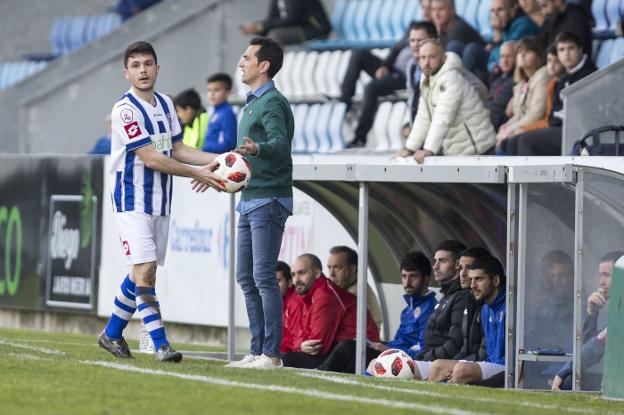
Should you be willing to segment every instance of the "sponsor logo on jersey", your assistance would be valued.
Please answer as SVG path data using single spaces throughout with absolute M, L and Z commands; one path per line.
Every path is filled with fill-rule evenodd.
M 170 133 L 165 133 L 161 134 L 155 134 L 150 136 L 150 137 L 155 149 L 160 152 L 167 151 L 172 149 L 172 139 Z
M 129 245 L 128 241 L 124 240 L 122 242 L 122 246 L 126 256 L 130 256 L 131 254 Z
M 125 109 L 121 111 L 120 116 L 123 122 L 127 124 L 128 123 L 132 122 L 133 120 L 134 119 L 132 110 L 128 109 Z
M 132 139 L 142 134 L 141 130 L 136 120 L 130 123 L 123 126 L 126 132 L 129 139 Z

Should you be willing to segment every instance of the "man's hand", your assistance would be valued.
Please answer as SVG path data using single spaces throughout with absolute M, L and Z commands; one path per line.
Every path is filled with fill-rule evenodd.
M 377 79 L 382 78 L 386 76 L 390 73 L 390 69 L 386 66 L 384 65 L 385 66 L 381 66 L 376 70 L 375 74 L 375 78 Z
M 244 141 L 244 143 L 239 146 L 239 147 L 235 149 L 235 151 L 243 156 L 247 156 L 249 155 L 253 156 L 257 154 L 259 149 L 258 146 L 251 138 L 247 137 L 243 137 Z
M 382 352 L 389 349 L 385 344 L 378 342 L 372 342 L 368 344 L 368 348 L 369 347 L 377 351 Z
M 300 348 L 302 352 L 312 355 L 316 355 L 321 351 L 322 347 L 321 340 L 314 339 L 310 339 L 310 340 L 303 341 Z
M 248 35 L 259 34 L 261 33 L 263 28 L 261 23 L 259 22 L 249 22 L 240 26 L 240 28 L 241 32 Z
M 595 315 L 608 301 L 608 297 L 605 292 L 604 288 L 600 288 L 592 293 L 589 297 L 587 301 L 587 313 L 591 316 Z
M 431 156 L 434 154 L 430 151 L 428 150 L 424 150 L 420 149 L 422 150 L 417 150 L 414 154 L 413 158 L 415 159 L 418 164 L 422 164 L 424 161 L 425 157 Z
M 560 391 L 563 383 L 563 379 L 560 377 L 556 375 L 553 380 L 551 389 L 554 391 Z
M 197 192 L 205 192 L 208 188 L 212 187 L 219 192 L 223 191 L 225 188 L 222 177 L 216 175 L 214 172 L 219 166 L 218 162 L 215 159 L 213 162 L 197 169 L 195 176 L 191 182 L 192 189 Z
M 410 150 L 406 148 L 402 148 L 398 150 L 397 150 L 395 154 L 396 157 L 406 157 L 410 156 L 415 153 Z

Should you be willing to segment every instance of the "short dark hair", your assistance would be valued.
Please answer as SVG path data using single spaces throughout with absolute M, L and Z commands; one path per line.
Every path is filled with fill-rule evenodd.
M 498 275 L 500 279 L 500 286 L 504 288 L 506 281 L 506 277 L 504 268 L 501 262 L 496 258 L 492 256 L 485 256 L 487 257 L 476 258 L 469 268 L 471 270 L 475 270 L 482 269 L 487 276 L 491 279 Z
M 176 96 L 174 97 L 173 102 L 175 106 L 183 108 L 191 107 L 192 109 L 197 110 L 201 107 L 201 100 L 199 95 L 197 91 L 193 88 L 189 88 L 181 92 Z
M 137 54 L 152 55 L 154 59 L 155 63 L 157 63 L 157 57 L 155 51 L 153 47 L 150 43 L 143 41 L 139 41 L 129 45 L 126 49 L 124 53 L 124 67 L 127 68 L 127 64 L 129 59 L 132 55 Z
M 232 79 L 230 75 L 226 73 L 220 72 L 221 73 L 217 73 L 210 75 L 207 79 L 206 83 L 218 82 L 222 82 L 225 86 L 227 90 L 231 90 L 232 88 Z
M 546 54 L 549 55 L 553 55 L 557 56 L 557 49 L 555 44 L 550 44 L 546 50 Z
M 546 253 L 542 259 L 542 264 L 545 265 L 552 266 L 552 264 L 561 264 L 573 267 L 573 263 L 571 257 L 565 252 L 561 250 L 553 250 Z
M 429 277 L 432 272 L 432 267 L 430 261 L 425 254 L 420 251 L 413 251 L 406 254 L 402 260 L 400 266 L 400 270 L 411 271 L 417 271 L 424 277 Z
M 330 249 L 330 254 L 332 255 L 342 253 L 346 254 L 347 257 L 347 261 L 348 265 L 356 265 L 357 267 L 358 259 L 358 255 L 356 251 L 349 247 L 345 246 L 335 246 Z
M 285 262 L 283 261 L 277 261 L 276 270 L 276 272 L 280 272 L 285 276 L 286 280 L 288 280 L 292 279 L 291 270 L 290 266 Z
M 453 261 L 457 261 L 460 257 L 460 253 L 466 249 L 466 246 L 462 242 L 455 240 L 446 240 L 437 245 L 435 252 L 442 250 L 451 252 L 451 254 Z
M 574 43 L 578 47 L 582 49 L 583 47 L 582 40 L 580 36 L 576 32 L 570 31 L 564 31 L 559 33 L 556 37 L 554 41 L 555 46 L 561 43 Z
M 257 45 L 260 46 L 256 54 L 259 63 L 265 61 L 269 62 L 270 66 L 267 72 L 268 77 L 272 79 L 279 71 L 282 67 L 284 56 L 284 51 L 280 44 L 270 37 L 255 37 L 250 40 L 249 44 L 253 46 Z
M 490 252 L 484 248 L 480 247 L 472 247 L 462 251 L 460 254 L 460 257 L 464 257 L 479 258 L 489 256 L 491 256 Z
M 600 263 L 605 262 L 614 262 L 614 263 L 622 256 L 624 256 L 624 252 L 620 251 L 613 251 L 606 254 L 601 258 Z
M 430 22 L 426 21 L 412 21 L 409 26 L 409 31 L 416 30 L 425 30 L 429 38 L 437 38 L 438 34 L 437 30 L 434 24 Z
M 320 260 L 316 255 L 310 253 L 306 253 L 301 255 L 297 258 L 304 258 L 308 260 L 313 270 L 317 270 L 322 271 L 322 264 Z

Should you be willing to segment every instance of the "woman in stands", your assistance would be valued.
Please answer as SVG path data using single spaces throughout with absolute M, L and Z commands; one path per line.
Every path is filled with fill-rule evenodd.
M 510 103 L 513 114 L 509 120 L 500 127 L 497 136 L 497 149 L 499 153 L 507 154 L 507 143 L 509 138 L 522 132 L 523 128 L 543 118 L 545 113 L 546 101 L 546 86 L 550 78 L 544 63 L 544 52 L 536 38 L 529 37 L 519 40 L 516 50 L 516 66 L 514 76 L 516 82 L 512 99 Z

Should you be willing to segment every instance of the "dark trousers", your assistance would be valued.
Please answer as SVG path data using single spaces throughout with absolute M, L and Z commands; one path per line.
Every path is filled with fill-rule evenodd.
M 307 353 L 301 352 L 286 352 L 282 357 L 283 365 L 286 367 L 290 367 L 310 369 L 314 369 L 318 367 L 325 360 L 326 356 L 316 355 L 311 355 Z
M 482 45 L 473 42 L 473 43 L 466 44 L 459 40 L 452 40 L 447 45 L 446 50 L 457 54 L 461 58 L 465 68 L 469 70 L 481 78 L 487 74 L 487 65 L 489 54 Z
M 355 93 L 356 87 L 361 71 L 364 71 L 374 78 L 365 86 L 362 107 L 362 112 L 358 120 L 358 124 L 355 131 L 355 140 L 361 142 L 365 142 L 368 133 L 372 128 L 374 121 L 374 117 L 378 107 L 378 97 L 391 94 L 395 91 L 406 88 L 406 80 L 405 75 L 392 69 L 388 75 L 378 79 L 375 76 L 375 71 L 381 66 L 382 61 L 368 50 L 356 49 L 352 53 L 345 76 L 342 83 L 340 100 L 350 106 L 352 97 Z
M 509 138 L 501 143 L 501 147 L 508 155 L 535 156 L 556 156 L 561 155 L 562 127 L 549 127 L 520 134 Z
M 356 340 L 346 340 L 339 343 L 332 352 L 318 368 L 318 370 L 348 373 L 355 373 L 356 347 Z M 372 348 L 366 347 L 366 365 L 380 354 L 380 352 Z

